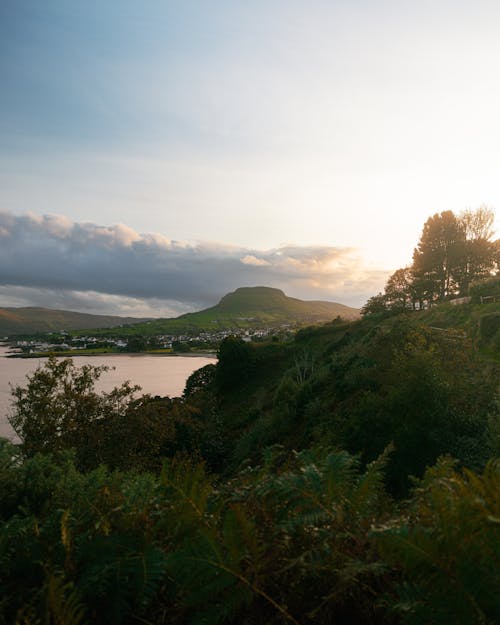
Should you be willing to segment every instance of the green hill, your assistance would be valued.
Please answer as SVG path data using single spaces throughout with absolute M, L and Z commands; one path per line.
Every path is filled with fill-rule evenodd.
M 0 308 L 0 336 L 7 336 L 50 332 L 64 330 L 74 330 L 113 327 L 134 323 L 147 320 L 138 318 L 87 314 L 71 311 L 50 309 L 38 307 L 25 307 L 23 308 Z
M 393 441 L 397 448 L 392 457 L 389 478 L 395 491 L 402 492 L 408 487 L 408 474 L 422 474 L 426 464 L 433 464 L 440 453 L 450 453 L 466 462 L 479 462 L 478 456 L 492 454 L 487 445 L 498 445 L 498 434 L 479 444 L 474 437 L 486 425 L 488 410 L 496 415 L 496 409 L 489 404 L 498 387 L 498 363 L 500 359 L 500 302 L 484 305 L 455 306 L 443 304 L 432 309 L 385 316 L 371 315 L 352 322 L 339 320 L 300 329 L 291 341 L 283 343 L 244 344 L 238 339 L 226 340 L 221 346 L 214 382 L 220 418 L 231 437 L 227 462 L 236 468 L 243 462 L 259 462 L 262 449 L 274 445 L 299 450 L 318 445 L 339 446 L 361 455 L 363 461 L 371 462 Z M 195 389 L 208 388 L 200 374 Z
M 176 318 L 155 320 L 123 328 L 121 334 L 125 335 L 140 334 L 144 335 L 194 333 L 202 331 L 211 331 L 251 327 L 262 327 L 279 326 L 284 324 L 301 325 L 319 323 L 331 320 L 339 316 L 347 320 L 354 320 L 360 317 L 359 309 L 327 301 L 305 301 L 287 296 L 280 289 L 258 286 L 260 287 L 242 287 L 224 296 L 217 305 L 198 312 L 184 314 Z M 99 334 L 112 334 L 111 330 L 105 330 Z
M 326 321 L 339 316 L 345 319 L 353 320 L 359 317 L 359 310 L 341 304 L 325 301 L 305 301 L 287 296 L 284 292 L 278 289 L 266 287 L 244 287 L 224 296 L 216 306 L 197 313 L 182 316 L 185 319 L 205 321 L 206 320 L 223 322 L 230 320 L 238 322 L 243 321 L 248 321 L 284 323 L 290 322 L 307 323 Z

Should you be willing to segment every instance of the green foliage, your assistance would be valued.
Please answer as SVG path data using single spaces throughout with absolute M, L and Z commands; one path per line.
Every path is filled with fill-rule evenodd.
M 345 399 L 339 407 L 339 424 L 342 430 L 342 440 L 349 450 L 362 452 L 365 459 L 371 460 L 392 440 L 396 448 L 388 468 L 388 480 L 394 493 L 402 494 L 408 489 L 408 475 L 421 476 L 426 467 L 434 463 L 439 455 L 451 452 L 467 466 L 480 467 L 489 456 L 487 445 L 487 420 L 495 390 L 494 378 L 484 378 L 484 368 L 478 363 L 464 338 L 445 332 L 434 333 L 423 328 L 417 329 L 408 324 L 398 323 L 389 334 L 382 335 L 369 347 L 364 364 L 350 367 L 348 377 L 344 376 L 344 388 L 340 387 Z
M 214 364 L 208 364 L 193 372 L 188 378 L 185 384 L 183 395 L 184 398 L 189 398 L 198 393 L 212 390 L 214 384 L 216 365 Z
M 221 343 L 218 352 L 218 361 L 215 376 L 215 382 L 218 389 L 222 390 L 237 386 L 249 378 L 254 369 L 255 361 L 255 349 L 252 344 L 248 343 L 237 337 L 231 336 L 224 339 Z
M 437 299 L 441 300 L 456 293 L 468 295 L 470 283 L 478 279 L 488 277 L 495 264 L 494 246 L 491 241 L 494 212 L 484 206 L 474 211 L 465 211 L 457 218 L 450 210 L 434 215 L 427 220 L 418 246 L 415 250 L 412 271 L 418 288 L 422 291 L 421 296 L 430 303 Z
M 500 622 L 500 604 L 498 600 L 498 589 L 500 585 L 500 501 L 500 465 L 498 460 L 489 462 L 481 476 L 467 470 L 458 474 L 449 460 L 442 460 L 433 468 L 428 470 L 403 514 L 386 525 L 378 528 L 376 534 L 384 558 L 390 563 L 400 568 L 403 574 L 403 580 L 398 589 L 399 598 L 394 605 L 394 610 L 399 613 L 402 622 L 409 625 L 430 622 L 437 624 L 476 625 L 494 624 Z
M 74 449 L 76 464 L 84 470 L 90 470 L 103 463 L 112 469 L 159 470 L 162 465 L 162 457 L 171 456 L 180 451 L 196 453 L 203 443 L 206 424 L 202 422 L 199 409 L 178 398 L 153 398 L 147 395 L 135 397 L 139 388 L 126 382 L 108 393 L 97 393 L 94 385 L 106 368 L 87 365 L 77 368 L 71 359 L 58 360 L 52 356 L 44 366 L 38 369 L 29 377 L 26 387 L 17 386 L 13 390 L 14 408 L 9 420 L 22 442 L 21 449 L 26 457 L 31 457 L 40 452 L 52 452 Z
M 479 323 L 479 331 L 481 343 L 484 345 L 489 346 L 496 352 L 500 352 L 500 313 L 489 313 L 491 314 L 486 314 L 481 317 Z
M 472 283 L 470 289 L 470 294 L 475 302 L 480 301 L 480 297 L 500 297 L 500 276 L 496 276 L 476 281 Z
M 265 622 L 328 622 L 334 614 L 337 623 L 378 622 L 378 609 L 367 598 L 368 588 L 374 591 L 385 572 L 384 567 L 376 563 L 368 547 L 368 535 L 373 519 L 380 516 L 388 501 L 383 488 L 382 470 L 384 457 L 360 475 L 356 460 L 344 452 L 323 457 L 303 454 L 291 459 L 287 468 L 274 473 L 275 458 L 270 458 L 267 467 L 246 471 L 217 497 L 197 467 L 176 466 L 163 481 L 172 491 L 168 498 L 174 503 L 176 517 L 183 520 L 176 533 L 181 539 L 181 547 L 173 552 L 169 559 L 170 574 L 183 589 L 183 596 L 189 608 L 190 622 L 198 623 L 247 622 L 255 614 L 265 614 Z
M 18 485 L 16 496 L 10 495 L 10 516 L 0 524 L 0 593 L 7 600 L 0 607 L 0 622 L 13 622 L 16 613 L 28 610 L 44 622 L 68 625 L 82 622 L 85 613 L 88 623 L 124 623 L 132 613 L 145 613 L 156 595 L 165 574 L 165 557 L 162 551 L 152 543 L 152 537 L 144 521 L 155 504 L 157 484 L 143 477 L 125 479 L 117 474 L 110 474 L 102 469 L 84 475 L 77 471 L 71 459 L 37 455 L 21 464 L 10 469 Z M 140 488 L 140 502 L 136 497 Z
M 462 243 L 465 239 L 465 234 L 457 217 L 450 211 L 445 211 L 429 218 L 424 225 L 423 231 L 418 245 L 414 252 L 413 259 L 413 271 L 420 285 L 426 285 L 423 294 L 425 300 L 432 302 L 438 299 L 442 299 L 455 292 L 457 285 L 456 275 L 461 261 Z
M 149 343 L 145 336 L 139 335 L 135 335 L 128 338 L 127 345 L 124 349 L 124 351 L 132 353 L 136 353 L 145 351 L 149 347 Z
M 166 463 L 161 475 L 111 473 L 102 468 L 85 474 L 78 471 L 69 456 L 36 456 L 23 462 L 7 460 L 12 452 L 5 446 L 0 477 L 0 509 L 5 512 L 0 525 L 0 622 L 125 624 L 135 622 L 191 624 L 254 623 L 322 623 L 386 625 L 390 623 L 494 623 L 498 619 L 495 589 L 498 584 L 499 478 L 498 463 L 490 463 L 481 477 L 469 471 L 459 475 L 449 463 L 440 463 L 426 475 L 400 512 L 394 505 L 384 488 L 384 472 L 393 452 L 390 448 L 363 470 L 360 461 L 346 452 L 305 451 L 297 454 L 278 447 L 267 451 L 264 465 L 251 467 L 223 483 L 215 483 L 204 467 L 187 456 L 177 457 Z
M 53 451 L 78 446 L 83 440 L 91 438 L 93 425 L 97 422 L 125 411 L 134 394 L 139 388 L 126 382 L 109 393 L 97 394 L 93 385 L 108 368 L 102 366 L 94 367 L 87 364 L 78 369 L 71 359 L 58 359 L 51 355 L 44 367 L 40 367 L 28 377 L 28 383 L 26 387 L 17 386 L 12 389 L 13 403 L 13 412 L 9 418 L 10 423 L 22 442 L 22 448 L 25 455 L 31 458 L 36 452 Z
M 49 573 L 45 583 L 46 607 L 45 611 L 48 616 L 48 623 L 55 625 L 82 625 L 85 615 L 85 609 L 81 601 L 79 594 L 74 587 L 73 582 L 65 583 L 64 578 L 60 576 Z
M 378 622 L 377 607 L 365 599 L 376 589 L 385 568 L 375 561 L 368 545 L 368 534 L 373 518 L 384 514 L 383 510 L 389 503 L 384 491 L 382 473 L 385 457 L 370 466 L 364 474 L 360 474 L 358 461 L 347 453 L 314 454 L 305 452 L 292 458 L 282 470 L 267 475 L 256 484 L 255 493 L 265 504 L 267 516 L 273 508 L 273 543 L 282 547 L 274 557 L 280 559 L 281 573 L 278 585 L 291 585 L 294 594 L 288 597 L 287 603 L 292 612 L 300 615 L 299 620 L 310 622 L 329 622 L 334 619 L 337 623 Z
M 388 311 L 387 300 L 386 295 L 379 292 L 377 295 L 370 297 L 368 301 L 364 305 L 361 310 L 361 314 L 364 316 L 369 315 L 373 315 L 386 316 Z

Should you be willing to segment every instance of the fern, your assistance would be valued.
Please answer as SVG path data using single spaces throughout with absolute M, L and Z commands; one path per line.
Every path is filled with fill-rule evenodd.
M 168 568 L 171 576 L 175 581 L 183 601 L 190 609 L 190 623 L 222 623 L 245 610 L 256 601 L 263 601 L 290 622 L 297 623 L 285 606 L 267 592 L 264 582 L 266 570 L 268 549 L 260 534 L 254 521 L 248 514 L 243 503 L 226 503 L 213 493 L 201 468 L 183 464 L 163 474 L 162 480 L 173 500 L 179 530 L 176 535 L 181 541 L 168 557 Z
M 432 614 L 435 623 L 475 624 L 480 625 L 492 624 L 500 620 L 500 607 L 497 597 L 500 580 L 499 566 L 500 556 L 500 464 L 498 460 L 491 461 L 480 476 L 466 470 L 462 473 L 457 472 L 449 460 L 441 460 L 435 468 L 429 470 L 417 487 L 404 515 L 387 526 L 378 528 L 376 534 L 383 556 L 390 562 L 402 568 L 406 580 L 400 589 L 400 596 L 405 598 L 394 606 L 401 612 L 405 623 L 420 623 L 424 617 Z
M 90 605 L 98 606 L 111 622 L 120 623 L 133 611 L 143 612 L 155 598 L 166 573 L 166 557 L 161 550 L 153 546 L 141 547 L 137 539 L 130 535 L 95 536 L 91 543 L 79 544 L 80 558 L 79 567 L 83 572 L 78 584 Z
M 64 577 L 50 573 L 47 575 L 46 588 L 46 621 L 48 625 L 80 625 L 84 622 L 85 610 L 79 593 L 71 582 L 65 582 Z
M 297 454 L 288 469 L 277 475 L 270 474 L 255 487 L 257 495 L 265 501 L 266 509 L 274 508 L 275 530 L 273 541 L 278 536 L 286 548 L 281 554 L 281 568 L 274 570 L 285 580 L 294 580 L 297 590 L 297 597 L 292 599 L 295 608 L 320 622 L 331 620 L 335 612 L 337 620 L 345 618 L 347 623 L 356 614 L 363 613 L 363 619 L 370 620 L 376 607 L 367 598 L 377 592 L 379 581 L 387 570 L 384 564 L 376 561 L 370 547 L 369 531 L 374 520 L 380 516 L 389 503 L 383 487 L 383 471 L 390 448 L 379 459 L 367 467 L 365 473 L 360 473 L 359 460 L 345 452 L 330 453 L 323 457 L 318 453 L 304 452 Z
M 194 464 L 190 460 L 177 458 L 171 461 L 166 461 L 160 476 L 160 482 L 164 489 L 164 495 L 169 501 L 171 506 L 182 519 L 184 524 L 187 522 L 196 523 L 204 519 L 208 504 L 209 497 L 212 491 L 211 485 L 205 474 L 203 463 Z

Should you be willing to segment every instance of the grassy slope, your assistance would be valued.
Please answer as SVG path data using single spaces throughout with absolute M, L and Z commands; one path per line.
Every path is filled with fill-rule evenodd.
M 220 407 L 222 420 L 238 442 L 235 448 L 235 456 L 239 461 L 254 449 L 259 448 L 259 432 L 266 432 L 271 426 L 266 421 L 275 410 L 275 403 L 280 384 L 286 374 L 295 377 L 297 364 L 305 355 L 313 361 L 316 381 L 310 392 L 327 408 L 334 399 L 331 393 L 332 382 L 330 368 L 333 356 L 343 350 L 353 358 L 365 351 L 372 341 L 372 337 L 387 332 L 404 318 L 411 324 L 458 330 L 459 334 L 465 333 L 472 338 L 480 356 L 489 361 L 500 361 L 500 350 L 492 344 L 488 337 L 482 337 L 479 328 L 481 318 L 486 315 L 500 314 L 500 303 L 487 305 L 470 305 L 462 307 L 455 307 L 445 304 L 428 311 L 414 312 L 382 318 L 375 315 L 352 322 L 346 321 L 336 321 L 314 327 L 306 327 L 299 331 L 293 341 L 285 344 L 255 344 L 257 359 L 255 371 L 249 379 L 222 394 Z M 294 429 L 293 440 L 286 443 L 300 448 L 302 438 L 309 426 L 305 420 L 300 420 Z
M 458 306 L 453 306 L 449 304 L 443 304 L 429 310 L 418 313 L 421 322 L 433 327 L 448 329 L 456 329 L 464 332 L 472 338 L 484 357 L 500 363 L 500 302 L 485 304 L 469 304 Z M 484 323 L 489 319 L 490 323 Z

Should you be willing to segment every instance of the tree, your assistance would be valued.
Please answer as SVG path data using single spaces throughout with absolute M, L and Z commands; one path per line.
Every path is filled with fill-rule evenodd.
M 385 288 L 385 295 L 386 305 L 389 309 L 403 311 L 415 306 L 412 288 L 412 276 L 410 268 L 406 267 L 396 270 L 390 277 Z
M 490 240 L 494 233 L 493 225 L 494 221 L 494 211 L 483 205 L 474 211 L 469 209 L 462 212 L 460 216 L 460 220 L 464 228 L 466 237 L 469 240 L 475 240 L 479 239 Z
M 127 346 L 124 350 L 131 353 L 136 353 L 145 351 L 148 347 L 148 343 L 146 338 L 142 336 L 132 336 L 128 339 Z
M 396 270 L 387 281 L 384 292 L 370 298 L 361 311 L 362 315 L 382 313 L 389 311 L 398 312 L 417 307 L 421 309 L 425 306 L 457 294 L 468 295 L 471 283 L 491 276 L 495 268 L 500 268 L 499 240 L 492 242 L 494 215 L 492 210 L 482 206 L 474 211 L 466 210 L 457 218 L 452 211 L 446 211 L 432 216 L 425 223 L 420 240 L 413 254 L 413 265 Z
M 460 221 L 465 237 L 462 247 L 460 263 L 457 274 L 461 294 L 468 295 L 470 284 L 474 281 L 489 277 L 495 265 L 495 249 L 491 239 L 493 232 L 494 212 L 486 207 L 482 206 L 475 211 L 468 210 L 461 212 Z
M 44 367 L 40 367 L 28 377 L 27 387 L 15 386 L 11 391 L 13 398 L 13 411 L 8 420 L 21 440 L 24 454 L 29 458 L 38 452 L 53 452 L 62 449 L 86 445 L 93 439 L 95 423 L 126 411 L 135 394 L 141 388 L 126 382 L 107 393 L 97 393 L 94 384 L 109 367 L 85 365 L 79 368 L 75 366 L 72 359 L 58 359 L 51 355 Z
M 216 385 L 219 389 L 228 388 L 235 385 L 248 378 L 253 370 L 255 362 L 255 350 L 252 345 L 235 336 L 229 336 L 221 342 L 218 352 L 218 362 L 216 366 L 215 379 Z
M 376 295 L 371 297 L 365 304 L 361 309 L 361 314 L 364 316 L 374 314 L 379 314 L 387 312 L 386 299 L 385 295 L 380 292 Z
M 463 226 L 452 211 L 445 211 L 429 218 L 424 225 L 423 231 L 417 247 L 414 251 L 413 258 L 412 272 L 415 279 L 420 285 L 422 293 L 429 303 L 444 299 L 458 290 L 457 273 L 463 251 L 463 246 L 465 239 L 465 232 Z
M 208 364 L 195 371 L 187 378 L 183 394 L 183 398 L 189 398 L 197 393 L 212 389 L 214 381 L 216 366 L 215 364 Z
M 463 211 L 458 218 L 450 210 L 430 217 L 426 222 L 418 245 L 414 252 L 412 269 L 414 292 L 418 299 L 431 303 L 456 294 L 467 295 L 471 282 L 489 276 L 495 266 L 495 245 L 491 240 L 493 233 L 494 212 L 486 207 L 482 206 L 474 211 L 470 210 Z
M 391 275 L 386 284 L 384 292 L 370 298 L 362 308 L 361 313 L 363 316 L 373 314 L 381 314 L 389 312 L 393 313 L 400 312 L 413 308 L 414 309 L 418 300 L 418 293 L 414 287 L 413 276 L 410 268 L 406 267 L 397 270 Z

